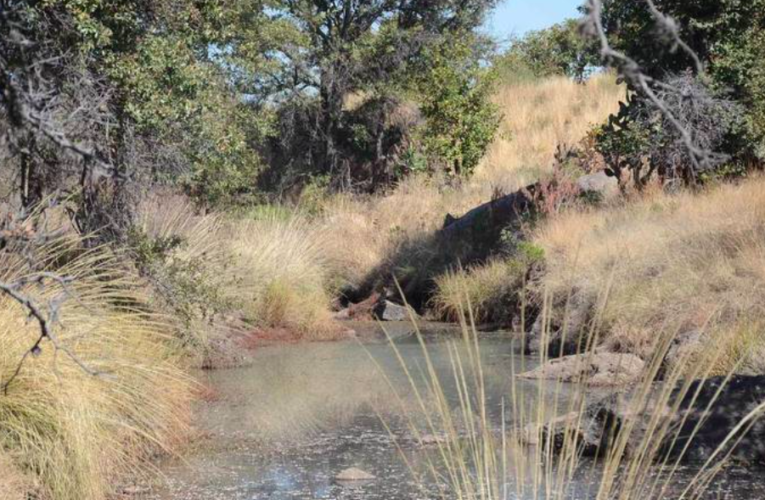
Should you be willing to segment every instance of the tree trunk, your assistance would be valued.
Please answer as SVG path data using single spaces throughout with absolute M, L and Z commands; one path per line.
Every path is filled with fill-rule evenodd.
M 331 67 L 322 72 L 320 93 L 321 101 L 320 131 L 322 135 L 321 170 L 329 173 L 332 181 L 343 178 L 342 173 L 338 171 L 340 166 L 337 141 L 341 124 L 342 104 L 342 95 L 339 91 L 335 77 L 335 69 Z
M 39 169 L 38 161 L 35 157 L 34 151 L 35 147 L 35 140 L 33 135 L 29 134 L 26 141 L 26 146 L 20 155 L 20 185 L 21 201 L 23 209 L 28 213 L 34 209 L 43 199 L 44 191 L 43 173 Z

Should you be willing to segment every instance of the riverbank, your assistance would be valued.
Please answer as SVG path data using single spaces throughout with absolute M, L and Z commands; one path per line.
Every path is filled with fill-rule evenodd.
M 125 478 L 142 476 L 159 456 L 175 454 L 190 439 L 192 415 L 217 402 L 219 391 L 200 387 L 195 380 L 227 376 L 197 369 L 250 370 L 247 358 L 280 349 L 293 350 L 288 365 L 257 381 L 266 406 L 302 391 L 288 384 L 317 351 L 343 350 L 359 341 L 386 344 L 375 320 L 396 319 L 383 325 L 416 344 L 410 312 L 426 323 L 425 338 L 461 338 L 460 320 L 503 332 L 540 364 L 562 355 L 598 355 L 607 360 L 628 358 L 643 368 L 629 375 L 632 382 L 647 375 L 664 380 L 679 363 L 709 361 L 709 369 L 691 375 L 701 379 L 720 374 L 763 374 L 765 345 L 761 319 L 765 302 L 765 225 L 765 179 L 754 175 L 733 184 L 715 181 L 698 191 L 623 190 L 600 173 L 586 173 L 557 145 L 580 144 L 592 124 L 604 121 L 624 92 L 609 75 L 598 75 L 582 86 L 564 78 L 512 85 L 495 96 L 508 109 L 502 134 L 471 179 L 460 180 L 412 174 L 387 192 L 373 196 L 330 193 L 315 185 L 291 202 L 201 213 L 184 194 L 158 190 L 144 200 L 123 255 L 78 238 L 70 227 L 43 249 L 44 271 L 73 277 L 73 286 L 47 279 L 41 288 L 30 282 L 22 289 L 41 304 L 62 304 L 57 331 L 64 350 L 45 343 L 42 352 L 28 350 L 39 333 L 21 308 L 7 299 L 0 303 L 0 373 L 7 382 L 25 360 L 0 407 L 0 471 L 9 478 L 0 495 L 15 500 L 34 495 L 46 500 L 99 500 L 123 494 Z M 295 411 L 336 413 L 310 397 Z M 516 208 L 522 201 L 530 212 L 493 210 L 488 228 L 481 216 L 496 206 Z M 8 261 L 2 279 L 12 279 L 19 263 Z M 491 234 L 490 241 L 473 241 L 475 235 Z M 194 411 L 192 400 L 204 400 Z M 325 471 L 321 485 L 332 477 Z

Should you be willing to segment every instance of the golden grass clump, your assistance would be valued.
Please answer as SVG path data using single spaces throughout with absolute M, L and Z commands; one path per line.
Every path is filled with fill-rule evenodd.
M 436 291 L 432 301 L 436 313 L 452 321 L 458 321 L 465 301 L 469 299 L 476 321 L 498 320 L 504 311 L 502 309 L 511 307 L 510 301 L 521 293 L 526 267 L 521 262 L 514 260 L 495 259 L 485 264 L 444 274 L 435 279 Z
M 243 305 L 247 318 L 262 326 L 285 328 L 304 338 L 321 338 L 337 330 L 330 313 L 329 266 L 324 247 L 327 235 L 297 214 L 288 219 L 268 216 L 258 219 L 243 220 L 234 224 L 231 245 L 240 275 Z
M 719 332 L 724 335 L 745 334 L 747 345 L 754 343 L 765 345 L 765 336 L 760 328 L 753 334 L 752 327 L 765 310 L 765 193 L 765 178 L 754 178 L 738 185 L 721 185 L 699 194 L 690 193 L 670 194 L 655 193 L 616 209 L 571 212 L 550 220 L 539 229 L 533 240 L 545 250 L 547 268 L 542 285 L 560 302 L 573 289 L 572 302 L 593 310 L 599 290 L 609 289 L 609 299 L 602 312 L 605 342 L 615 349 L 640 353 L 644 358 L 652 352 L 658 330 Z
M 42 250 L 43 261 L 58 263 L 55 272 L 74 278 L 67 290 L 55 331 L 57 340 L 77 361 L 48 342 L 42 342 L 42 352 L 35 356 L 29 356 L 0 399 L 0 448 L 7 463 L 31 480 L 22 486 L 33 489 L 34 498 L 56 500 L 101 500 L 114 494 L 123 475 L 139 471 L 143 460 L 158 451 L 171 451 L 187 431 L 192 384 L 181 369 L 166 332 L 171 330 L 168 319 L 151 312 L 137 278 L 123 268 L 115 256 L 105 249 L 82 251 L 76 238 L 71 237 L 51 244 Z M 4 296 L 0 301 L 0 381 L 8 382 L 39 334 L 39 330 L 17 303 Z M 52 281 L 42 288 L 31 286 L 22 291 L 41 303 L 62 296 L 62 286 Z M 2 280 L 14 280 L 21 267 L 6 253 L 2 263 Z

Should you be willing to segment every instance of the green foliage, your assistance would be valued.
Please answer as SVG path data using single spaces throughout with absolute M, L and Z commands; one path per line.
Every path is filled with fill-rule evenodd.
M 232 309 L 233 305 L 211 270 L 202 257 L 181 258 L 179 255 L 188 243 L 178 235 L 154 238 L 133 227 L 129 234 L 128 247 L 141 274 L 149 280 L 157 294 L 160 305 L 168 310 L 182 323 L 176 330 L 179 335 L 182 346 L 190 352 L 207 355 L 212 347 L 206 339 L 206 331 L 217 317 Z
M 570 19 L 545 29 L 531 32 L 519 39 L 513 40 L 509 49 L 496 59 L 494 63 L 504 80 L 508 79 L 541 78 L 558 75 L 565 75 L 582 80 L 586 77 L 589 71 L 600 64 L 596 45 L 579 33 L 578 21 Z
M 523 262 L 528 264 L 533 263 L 538 263 L 544 261 L 545 255 L 544 248 L 532 242 L 526 241 L 518 243 L 518 258 Z
M 171 177 L 181 181 L 189 194 L 202 204 L 217 205 L 251 199 L 256 187 L 257 177 L 261 167 L 258 155 L 251 144 L 269 133 L 268 113 L 258 113 L 240 102 L 222 67 L 208 57 L 209 43 L 226 38 L 224 32 L 199 20 L 198 31 L 191 30 L 184 25 L 178 29 L 153 33 L 142 38 L 133 50 L 114 53 L 108 60 L 109 75 L 120 87 L 126 111 L 139 130 L 152 135 L 157 142 L 175 145 L 185 157 L 188 164 L 186 176 L 171 172 Z M 190 11 L 183 15 L 175 13 L 181 20 L 187 17 L 199 18 L 204 13 L 194 10 L 193 4 L 183 4 Z
M 474 47 L 469 41 L 471 36 L 457 37 L 451 44 L 444 44 L 431 51 L 427 56 L 429 70 L 420 75 L 416 85 L 422 101 L 421 110 L 428 123 L 422 135 L 426 151 L 447 163 L 454 176 L 469 176 L 478 164 L 497 132 L 501 118 L 498 107 L 490 101 L 496 77 L 491 70 L 483 67 L 475 56 Z
M 675 19 L 681 31 L 680 35 L 699 56 L 705 65 L 714 89 L 728 94 L 728 98 L 743 105 L 745 125 L 738 133 L 738 138 L 729 143 L 726 152 L 745 162 L 751 159 L 765 160 L 765 66 L 762 62 L 765 57 L 765 0 L 660 0 L 655 3 L 661 11 Z M 680 73 L 692 66 L 692 61 L 683 51 L 670 50 L 664 37 L 656 36 L 655 22 L 643 2 L 634 2 L 630 0 L 609 0 L 604 3 L 604 25 L 613 45 L 633 57 L 649 75 L 660 78 L 669 73 Z
M 301 186 L 309 174 L 332 174 L 332 189 L 349 188 L 370 191 L 382 189 L 396 181 L 401 169 L 400 153 L 408 148 L 413 123 L 396 121 L 403 102 L 402 96 L 413 78 L 431 70 L 424 62 L 431 49 L 472 33 L 481 24 L 484 15 L 496 2 L 492 0 L 465 2 L 458 0 L 439 0 L 407 3 L 373 0 L 362 2 L 303 0 L 292 1 L 270 0 L 261 5 L 253 3 L 250 9 L 263 11 L 268 35 L 233 37 L 229 52 L 233 59 L 268 59 L 265 71 L 245 69 L 236 75 L 244 91 L 262 101 L 279 102 L 279 131 L 268 145 L 269 158 L 272 162 L 266 181 L 286 189 Z M 475 149 L 471 146 L 462 151 L 447 153 L 469 164 L 474 162 Z M 270 39 L 268 52 L 251 51 L 251 42 L 262 46 L 264 37 Z M 363 104 L 351 110 L 345 103 L 351 97 L 362 96 Z M 241 18 L 247 18 L 244 7 Z

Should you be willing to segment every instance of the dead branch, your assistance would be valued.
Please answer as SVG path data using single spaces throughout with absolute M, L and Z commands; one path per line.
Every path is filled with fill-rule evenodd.
M 711 151 L 700 146 L 694 139 L 691 133 L 671 110 L 657 92 L 660 88 L 664 93 L 681 94 L 681 90 L 651 77 L 645 73 L 637 62 L 626 54 L 614 49 L 611 45 L 603 25 L 602 0 L 587 0 L 585 7 L 586 16 L 583 20 L 582 29 L 585 34 L 598 40 L 602 60 L 609 66 L 613 67 L 662 114 L 668 123 L 676 130 L 689 154 L 695 172 L 705 170 L 719 162 L 720 156 Z M 697 74 L 703 77 L 704 67 L 697 54 L 681 38 L 677 24 L 672 18 L 664 14 L 658 9 L 653 0 L 644 0 L 660 32 L 668 36 L 671 41 L 670 50 L 681 49 L 692 58 Z

